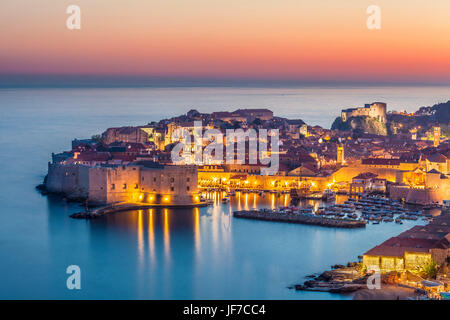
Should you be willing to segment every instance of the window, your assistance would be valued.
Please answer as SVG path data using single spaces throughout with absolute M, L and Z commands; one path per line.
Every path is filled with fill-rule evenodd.
M 111 190 L 114 190 L 115 188 L 115 184 L 112 184 L 111 186 Z
M 188 183 L 190 180 L 190 178 L 188 176 L 186 180 Z
M 138 189 L 139 188 L 138 185 L 139 184 L 135 184 L 135 189 Z
M 144 181 L 144 177 L 143 175 L 141 180 Z
M 156 177 L 155 178 L 154 176 L 153 181 L 156 182 Z
M 174 178 L 172 178 L 171 177 L 170 182 L 174 182 Z
M 127 184 L 123 184 L 123 189 L 126 189 L 127 188 Z
M 191 190 L 190 189 L 189 185 L 188 187 L 187 185 L 187 191 Z
M 171 187 L 171 191 L 174 191 L 174 187 Z

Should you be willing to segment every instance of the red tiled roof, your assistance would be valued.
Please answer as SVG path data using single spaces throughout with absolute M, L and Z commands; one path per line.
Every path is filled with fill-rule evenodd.
M 400 163 L 400 159 L 394 159 L 376 158 L 365 158 L 367 159 L 362 159 L 362 164 L 369 165 L 399 165 Z
M 110 154 L 107 152 L 83 152 L 78 155 L 76 160 L 79 161 L 108 161 L 110 157 Z
M 354 177 L 353 179 L 371 179 L 376 177 L 379 175 L 369 172 L 366 172 L 362 173 Z
M 415 252 L 428 253 L 430 249 L 435 248 L 444 248 L 445 244 L 441 240 L 412 238 L 393 237 L 379 245 L 367 251 L 364 255 L 380 256 L 403 257 L 405 252 Z
M 247 179 L 247 175 L 243 174 L 240 174 L 232 176 L 231 175 L 230 180 L 245 180 Z

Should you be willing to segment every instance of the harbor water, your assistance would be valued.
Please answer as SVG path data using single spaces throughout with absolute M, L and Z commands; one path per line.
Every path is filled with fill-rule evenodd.
M 398 88 L 368 88 L 246 89 L 183 88 L 113 89 L 0 89 L 0 173 L 1 181 L 0 204 L 0 299 L 349 299 L 349 296 L 315 292 L 297 292 L 286 287 L 305 281 L 305 276 L 323 271 L 335 264 L 345 264 L 381 242 L 424 221 L 406 221 L 402 224 L 390 223 L 370 224 L 364 229 L 342 229 L 232 218 L 232 211 L 286 205 L 288 195 L 238 194 L 225 204 L 218 201 L 212 206 L 195 209 L 151 209 L 121 212 L 90 221 L 70 219 L 69 215 L 82 210 L 81 204 L 67 202 L 55 196 L 42 196 L 34 188 L 42 182 L 52 153 L 70 149 L 72 138 L 85 138 L 102 132 L 109 127 L 141 124 L 184 113 L 193 107 L 203 111 L 229 110 L 244 107 L 272 107 L 276 115 L 300 118 L 309 123 L 329 127 L 342 106 L 365 103 L 379 100 L 390 102 L 402 109 L 434 104 L 449 96 L 449 89 L 426 87 L 413 90 Z M 77 264 L 81 269 L 81 290 L 68 290 L 66 267 Z M 414 102 L 411 91 L 422 97 Z

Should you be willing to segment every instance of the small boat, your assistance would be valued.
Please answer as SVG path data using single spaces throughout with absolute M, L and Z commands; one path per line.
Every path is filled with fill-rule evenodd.
M 223 203 L 227 203 L 231 200 L 227 197 L 223 197 L 225 198 L 222 198 L 221 202 Z
M 334 199 L 336 196 L 335 192 L 333 190 L 329 189 L 325 189 L 322 196 L 323 199 L 328 200 Z

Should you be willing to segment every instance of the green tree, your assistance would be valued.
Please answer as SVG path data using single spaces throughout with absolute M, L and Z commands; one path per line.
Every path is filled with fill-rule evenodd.
M 436 264 L 432 259 L 429 263 L 423 266 L 420 272 L 420 274 L 423 278 L 434 279 L 436 278 L 438 268 Z

